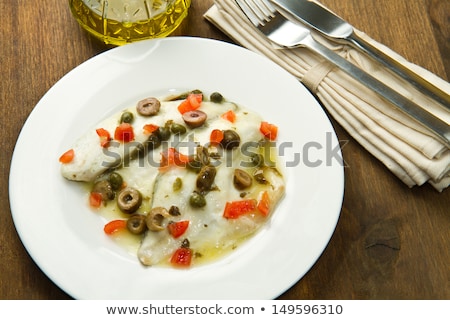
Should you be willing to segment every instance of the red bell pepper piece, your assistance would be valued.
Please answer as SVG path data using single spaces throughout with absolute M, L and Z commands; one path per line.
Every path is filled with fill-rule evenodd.
M 257 206 L 257 201 L 254 199 L 246 199 L 244 200 L 240 200 L 231 202 L 227 202 L 224 210 L 223 217 L 227 218 L 228 219 L 236 219 L 245 214 L 250 213 L 256 210 Z
M 103 199 L 103 197 L 101 193 L 95 192 L 91 192 L 89 196 L 89 202 L 90 206 L 94 208 L 98 208 L 101 206 Z
M 190 266 L 192 260 L 193 252 L 190 248 L 183 248 L 183 247 L 177 249 L 172 256 L 170 261 L 173 265 L 181 267 L 186 267 Z
M 178 107 L 178 111 L 182 114 L 186 113 L 186 112 L 195 110 L 199 108 L 203 99 L 203 95 L 201 94 L 196 94 L 190 93 L 186 99 L 182 101 Z
M 95 130 L 100 139 L 100 143 L 101 147 L 108 147 L 109 143 L 109 142 L 111 139 L 110 133 L 105 129 L 104 128 L 100 128 Z
M 174 148 L 170 148 L 166 150 L 167 151 L 161 153 L 160 170 L 164 170 L 173 165 L 178 166 L 185 167 L 187 163 L 189 163 L 190 159 L 189 156 L 183 154 L 179 152 Z
M 276 125 L 263 121 L 260 125 L 260 132 L 268 139 L 274 141 L 272 140 L 276 140 L 278 132 L 278 128 Z
M 210 135 L 210 142 L 213 144 L 220 144 L 224 137 L 224 135 L 223 131 L 218 129 L 213 129 Z
M 70 163 L 74 159 L 75 153 L 73 149 L 70 149 L 60 156 L 59 161 L 64 164 Z
M 189 225 L 189 221 L 185 220 L 186 221 L 182 221 L 169 223 L 167 227 L 169 232 L 174 238 L 178 238 L 185 233 Z
M 222 118 L 231 122 L 232 123 L 234 123 L 236 120 L 236 115 L 233 110 L 230 110 L 228 111 L 221 116 Z
M 117 126 L 114 135 L 114 139 L 125 143 L 129 142 L 134 140 L 134 133 L 132 125 L 128 123 L 123 122 L 125 123 L 121 123 L 118 127 Z
M 126 228 L 127 224 L 126 220 L 113 220 L 109 222 L 104 226 L 104 232 L 109 235 L 110 235 L 118 231 L 123 230 Z
M 147 124 L 145 125 L 144 125 L 143 129 L 145 134 L 150 134 L 154 132 L 159 129 L 159 126 L 154 124 Z
M 262 215 L 266 216 L 269 214 L 270 210 L 270 199 L 269 195 L 267 191 L 262 192 L 262 196 L 257 205 L 257 208 Z

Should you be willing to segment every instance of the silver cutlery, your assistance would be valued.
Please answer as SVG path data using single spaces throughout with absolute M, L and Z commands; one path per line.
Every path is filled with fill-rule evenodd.
M 307 0 L 270 0 L 275 4 L 290 14 L 295 18 L 317 31 L 328 38 L 343 43 L 350 43 L 354 48 L 358 49 L 383 65 L 396 74 L 409 82 L 421 92 L 437 101 L 450 110 L 450 95 L 434 85 L 416 73 L 407 68 L 402 64 L 372 45 L 356 34 L 352 25 L 319 4 L 315 2 Z
M 309 29 L 305 26 L 291 21 L 280 14 L 268 0 L 235 0 L 244 14 L 256 28 L 270 40 L 274 43 L 282 47 L 292 48 L 295 47 L 305 47 L 311 50 L 335 65 L 358 81 L 395 106 L 416 121 L 422 124 L 431 130 L 441 142 L 450 148 L 450 127 L 447 123 L 436 117 L 369 74 L 354 65 L 331 50 L 314 40 Z

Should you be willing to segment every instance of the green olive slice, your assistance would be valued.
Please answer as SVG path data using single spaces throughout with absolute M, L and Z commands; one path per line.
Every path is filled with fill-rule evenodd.
M 140 206 L 142 202 L 142 197 L 139 191 L 133 188 L 129 187 L 124 189 L 118 194 L 117 201 L 118 206 L 122 212 L 127 213 L 134 213 Z
M 207 118 L 207 114 L 202 111 L 198 110 L 192 110 L 194 111 L 190 111 L 183 113 L 182 117 L 185 123 L 191 128 L 195 128 L 199 127 L 203 125 Z
M 144 233 L 147 229 L 146 220 L 146 216 L 139 214 L 133 214 L 127 221 L 127 228 L 132 234 L 136 234 L 138 235 Z
M 252 184 L 253 179 L 252 178 L 250 174 L 241 169 L 235 169 L 233 179 L 234 186 L 239 190 L 243 190 L 250 187 Z
M 160 101 L 157 99 L 153 97 L 149 97 L 138 102 L 136 109 L 139 114 L 143 116 L 151 116 L 155 115 L 159 112 L 161 105 Z
M 170 214 L 167 209 L 166 209 L 162 207 L 155 207 L 147 214 L 146 221 L 147 228 L 151 231 L 161 231 L 165 229 L 164 222 L 165 218 L 171 217 L 170 216 Z

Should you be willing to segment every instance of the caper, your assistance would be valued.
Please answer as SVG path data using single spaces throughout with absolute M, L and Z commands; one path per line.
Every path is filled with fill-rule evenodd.
M 121 175 L 120 174 L 116 172 L 112 172 L 109 176 L 108 179 L 109 183 L 110 183 L 113 190 L 118 190 L 122 187 L 123 183 L 123 179 Z
M 221 103 L 223 100 L 223 95 L 218 92 L 213 92 L 210 96 L 210 100 L 213 102 L 217 103 Z
M 182 188 L 183 182 L 182 184 L 182 179 L 179 177 L 178 177 L 174 180 L 172 187 L 174 192 L 178 191 Z
M 217 152 L 213 152 L 209 153 L 209 156 L 211 159 L 218 160 L 221 158 L 221 154 Z
M 92 190 L 93 193 L 98 193 L 102 195 L 102 201 L 106 201 L 114 199 L 115 195 L 115 194 L 111 185 L 109 181 L 105 180 L 101 180 L 101 181 L 96 182 L 93 187 Z
M 174 123 L 173 122 L 170 129 L 173 134 L 178 134 L 180 135 L 186 133 L 186 127 L 180 124 Z
M 171 206 L 169 210 L 169 214 L 172 216 L 177 216 L 181 215 L 181 214 L 180 210 L 178 206 L 173 206 L 175 205 Z
M 192 207 L 199 208 L 203 207 L 206 205 L 206 201 L 205 197 L 197 192 L 193 192 L 190 197 L 190 198 L 189 202 Z
M 124 111 L 126 112 L 123 112 L 120 119 L 120 123 L 132 123 L 134 119 L 134 114 L 128 111 Z
M 264 159 L 263 155 L 259 154 L 255 154 L 250 157 L 250 159 L 252 164 L 256 167 L 260 167 L 264 165 Z
M 235 169 L 233 178 L 233 182 L 236 189 L 241 190 L 245 189 L 251 186 L 252 184 L 252 177 L 246 172 L 240 169 Z
M 258 183 L 263 184 L 267 184 L 268 182 L 263 173 L 263 170 L 256 170 L 253 175 L 253 176 Z
M 158 128 L 157 133 L 161 141 L 166 141 L 170 138 L 171 134 L 170 129 L 168 127 L 164 126 Z
M 147 229 L 146 220 L 146 216 L 139 214 L 133 214 L 127 221 L 127 229 L 133 234 L 140 234 L 144 233 Z
M 152 133 L 148 138 L 146 142 L 146 145 L 149 150 L 152 150 L 158 148 L 161 144 L 161 140 L 158 134 L 154 133 Z
M 190 243 L 188 239 L 186 238 L 184 239 L 183 240 L 181 244 L 181 247 L 184 248 L 188 248 L 190 247 Z
M 193 159 L 187 163 L 186 168 L 192 171 L 197 173 L 201 170 L 202 166 L 202 165 L 201 161 L 194 159 Z
M 129 187 L 124 189 L 120 192 L 118 196 L 117 203 L 121 211 L 125 213 L 134 213 L 140 206 L 142 202 L 142 196 L 138 190 Z
M 198 146 L 196 150 L 196 159 L 203 165 L 209 165 L 210 161 L 209 156 L 210 158 L 208 149 L 202 146 Z
M 193 90 L 189 93 L 194 94 L 202 94 L 203 97 L 203 92 L 202 91 L 198 89 L 195 89 Z
M 196 187 L 201 191 L 206 191 L 211 190 L 212 185 L 213 185 L 216 174 L 217 171 L 215 167 L 211 166 L 204 166 L 200 171 L 197 177 L 196 183 Z
M 196 89 L 191 91 L 181 93 L 177 95 L 171 96 L 166 100 L 168 101 L 173 101 L 182 100 L 186 99 L 189 95 L 190 94 L 203 94 L 201 90 Z
M 223 138 L 221 142 L 220 143 L 224 149 L 229 150 L 236 148 L 240 145 L 240 137 L 236 131 L 232 130 L 224 130 L 223 133 Z
M 177 95 L 170 96 L 165 99 L 168 101 L 172 101 L 183 100 L 187 98 L 189 94 L 189 92 L 185 92 Z

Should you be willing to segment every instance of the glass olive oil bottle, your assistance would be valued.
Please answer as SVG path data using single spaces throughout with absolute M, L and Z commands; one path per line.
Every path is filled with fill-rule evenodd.
M 181 23 L 187 14 L 192 0 L 68 0 L 72 13 L 80 25 L 91 34 L 105 43 L 115 45 L 122 45 L 127 43 L 145 39 L 165 37 L 174 31 Z

